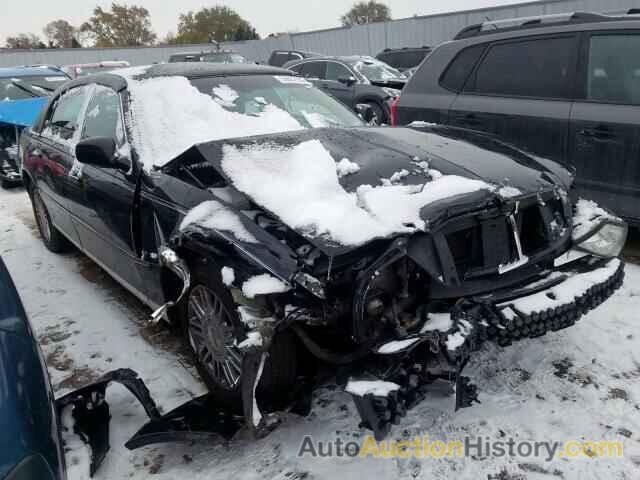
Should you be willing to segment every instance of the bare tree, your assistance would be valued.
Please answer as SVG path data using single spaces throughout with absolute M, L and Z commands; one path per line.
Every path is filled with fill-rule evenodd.
M 30 33 L 22 33 L 12 37 L 7 37 L 6 42 L 7 48 L 18 49 L 25 49 L 44 48 L 48 47 L 40 39 L 39 37 L 34 34 Z
M 49 23 L 44 27 L 43 31 L 48 40 L 51 47 L 66 48 L 72 48 L 80 45 L 79 44 L 76 38 L 76 33 L 77 29 L 71 25 L 68 21 L 61 19 Z

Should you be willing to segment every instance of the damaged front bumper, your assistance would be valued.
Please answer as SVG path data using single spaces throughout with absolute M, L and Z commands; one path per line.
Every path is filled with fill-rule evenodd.
M 477 401 L 476 388 L 461 374 L 472 353 L 488 340 L 505 347 L 518 340 L 536 337 L 571 326 L 585 314 L 605 301 L 622 285 L 624 274 L 624 262 L 618 258 L 602 259 L 588 255 L 562 267 L 533 282 L 514 288 L 460 301 L 449 313 L 449 321 L 438 325 L 428 319 L 418 335 L 377 347 L 378 355 L 386 357 L 382 363 L 383 367 L 358 378 L 352 378 L 346 388 L 351 393 L 362 420 L 362 426 L 373 430 L 375 437 L 381 440 L 407 411 L 425 397 L 430 384 L 438 378 L 455 382 L 456 409 L 468 406 Z M 390 384 L 382 395 L 379 389 L 363 389 L 361 381 L 369 385 L 372 381 Z

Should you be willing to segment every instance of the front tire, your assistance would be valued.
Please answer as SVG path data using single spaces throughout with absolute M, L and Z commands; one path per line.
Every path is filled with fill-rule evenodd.
M 366 102 L 371 108 L 373 112 L 373 116 L 369 124 L 373 126 L 378 126 L 389 122 L 384 113 L 383 109 L 380 105 L 375 102 Z
M 59 230 L 53 225 L 48 211 L 43 201 L 38 189 L 34 189 L 30 194 L 35 219 L 43 242 L 47 249 L 55 253 L 63 253 L 69 249 L 69 243 Z
M 244 337 L 244 327 L 239 318 L 231 293 L 223 284 L 220 275 L 220 269 L 210 263 L 198 265 L 192 268 L 192 286 L 184 301 L 178 307 L 177 315 L 182 326 L 185 342 L 192 354 L 199 374 L 216 400 L 238 412 L 242 412 L 241 385 L 243 352 L 236 346 Z M 257 391 L 261 404 L 274 408 L 283 405 L 295 385 L 297 374 L 297 339 L 290 331 L 275 334 Z

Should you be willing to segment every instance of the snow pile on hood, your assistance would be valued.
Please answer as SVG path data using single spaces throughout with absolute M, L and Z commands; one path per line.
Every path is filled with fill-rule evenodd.
M 323 237 L 343 245 L 359 245 L 376 238 L 383 238 L 398 233 L 411 233 L 426 226 L 420 218 L 420 210 L 429 203 L 456 195 L 465 194 L 484 189 L 493 190 L 492 186 L 484 182 L 453 175 L 443 176 L 421 185 L 403 186 L 361 186 L 356 193 L 347 192 L 340 184 L 334 160 L 319 140 L 310 140 L 291 147 L 285 147 L 268 144 L 251 145 L 239 148 L 231 145 L 224 145 L 222 167 L 237 189 L 249 196 L 256 202 L 276 215 L 291 228 L 299 230 L 309 237 Z
M 346 158 L 344 158 L 336 163 L 336 170 L 339 178 L 358 172 L 361 169 L 357 163 L 353 162 Z
M 131 97 L 128 118 L 132 132 L 132 142 L 146 170 L 162 166 L 195 144 L 215 140 L 299 130 L 303 128 L 290 114 L 272 104 L 266 105 L 262 113 L 255 116 L 251 116 L 229 111 L 215 101 L 212 96 L 202 93 L 189 82 L 186 77 L 175 76 L 139 80 L 129 79 L 128 84 Z M 227 90 L 217 92 L 225 95 L 225 100 L 230 100 L 233 95 Z
M 276 293 L 282 293 L 288 291 L 291 287 L 277 278 L 275 278 L 268 274 L 260 274 L 262 275 L 253 276 L 243 283 L 242 287 L 242 291 L 245 297 L 252 299 L 258 295 L 262 295 Z
M 179 226 L 179 230 L 182 231 L 193 225 L 204 228 L 213 229 L 226 232 L 231 232 L 238 240 L 250 243 L 258 243 L 257 239 L 245 228 L 237 214 L 232 211 L 217 201 L 212 200 L 201 203 L 189 211 Z
M 574 240 L 579 239 L 596 227 L 602 220 L 611 220 L 621 222 L 621 219 L 613 215 L 599 206 L 596 202 L 590 200 L 580 199 L 576 203 L 574 210 L 573 223 L 574 229 L 573 227 L 572 237 Z

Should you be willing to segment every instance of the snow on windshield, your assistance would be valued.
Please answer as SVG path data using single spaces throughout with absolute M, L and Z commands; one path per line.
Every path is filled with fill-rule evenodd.
M 406 77 L 399 71 L 382 62 L 372 58 L 366 58 L 355 63 L 354 68 L 361 74 L 371 81 L 379 81 L 406 80 Z
M 376 238 L 383 238 L 398 233 L 409 233 L 426 227 L 420 216 L 420 210 L 426 205 L 437 200 L 484 189 L 493 190 L 492 186 L 484 182 L 453 175 L 445 175 L 421 185 L 401 186 L 361 186 L 357 192 L 347 192 L 339 183 L 336 162 L 319 140 L 310 140 L 291 147 L 284 147 L 271 144 L 260 144 L 241 147 L 227 145 L 223 147 L 222 167 L 236 188 L 279 217 L 286 224 L 311 238 L 320 237 L 344 245 L 359 245 Z
M 229 111 L 219 104 L 209 95 L 202 93 L 184 77 L 174 76 L 139 80 L 129 79 L 128 84 L 131 97 L 128 118 L 132 133 L 132 142 L 145 168 L 161 167 L 195 144 L 215 140 L 304 129 L 290 114 L 272 104 L 266 105 L 261 113 L 251 116 Z

